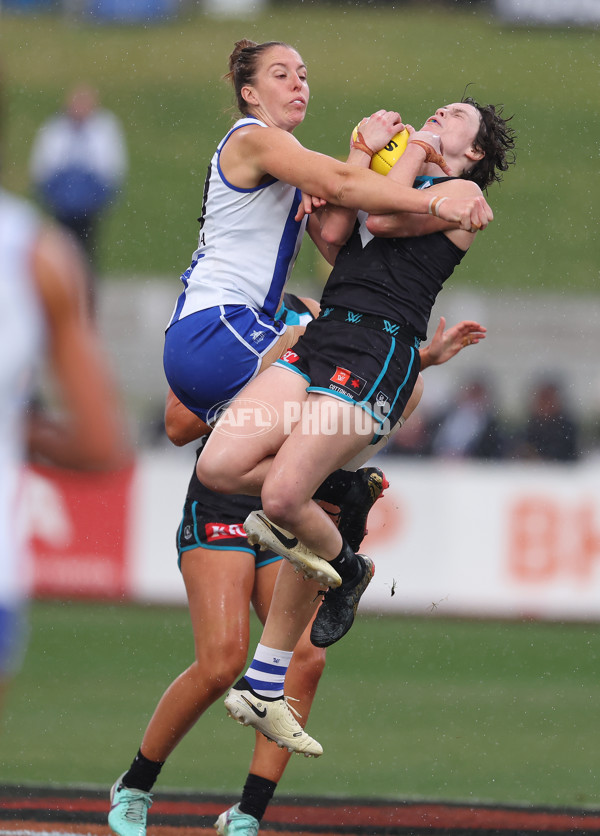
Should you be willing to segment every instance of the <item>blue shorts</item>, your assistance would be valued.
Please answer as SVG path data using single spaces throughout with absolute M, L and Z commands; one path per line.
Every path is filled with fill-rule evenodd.
M 25 604 L 8 607 L 0 605 L 0 678 L 12 676 L 20 667 L 24 656 L 29 634 L 29 628 L 27 612 L 27 608 Z
M 225 305 L 196 312 L 179 320 L 169 327 L 166 333 L 163 359 L 164 369 L 169 386 L 181 403 L 207 423 L 213 423 L 218 405 L 229 403 L 259 371 L 262 358 L 287 328 L 285 324 L 244 305 Z

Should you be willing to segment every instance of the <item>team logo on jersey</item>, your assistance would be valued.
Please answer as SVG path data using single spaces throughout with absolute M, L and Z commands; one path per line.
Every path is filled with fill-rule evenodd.
M 299 356 L 295 352 L 288 348 L 282 356 L 281 359 L 286 362 L 292 364 L 299 360 Z
M 235 524 L 227 525 L 219 523 L 207 523 L 205 526 L 206 542 L 212 542 L 227 539 L 246 537 L 246 533 L 243 528 L 242 524 Z
M 360 395 L 366 384 L 366 380 L 346 369 L 340 367 L 336 367 L 336 371 L 330 379 L 333 383 L 337 384 L 347 389 L 356 395 Z

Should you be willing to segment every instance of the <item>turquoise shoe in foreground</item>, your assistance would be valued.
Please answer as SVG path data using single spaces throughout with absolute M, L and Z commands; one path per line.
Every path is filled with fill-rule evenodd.
M 239 805 L 237 804 L 228 810 L 220 815 L 214 826 L 219 836 L 257 836 L 259 831 L 259 823 L 257 819 L 252 816 L 239 811 Z
M 123 776 L 120 776 L 112 787 L 110 794 L 111 807 L 108 818 L 108 823 L 113 832 L 119 836 L 146 836 L 146 826 L 147 812 L 152 804 L 152 797 L 151 793 L 136 789 L 124 787 L 121 782 Z

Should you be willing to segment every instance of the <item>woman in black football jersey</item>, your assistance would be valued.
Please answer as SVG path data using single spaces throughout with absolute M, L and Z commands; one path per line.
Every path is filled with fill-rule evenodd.
M 419 350 L 435 298 L 474 240 L 477 229 L 467 231 L 434 216 L 397 215 L 367 216 L 360 213 L 352 234 L 340 251 L 321 301 L 321 313 L 293 348 L 244 390 L 244 400 L 266 401 L 277 416 L 270 431 L 252 436 L 252 428 L 235 420 L 237 402 L 232 403 L 230 418 L 214 430 L 198 463 L 199 479 L 216 491 L 260 494 L 264 511 L 245 522 L 246 530 L 266 544 L 277 543 L 291 552 L 305 549 L 308 568 L 313 555 L 328 562 L 339 574 L 343 583 L 327 592 L 312 627 L 311 640 L 319 646 L 329 646 L 349 630 L 361 596 L 375 571 L 369 558 L 355 554 L 314 499 L 327 499 L 331 490 L 340 491 L 340 468 L 395 425 L 405 408 L 419 374 Z M 433 215 L 448 198 L 478 195 L 507 169 L 514 144 L 513 131 L 493 106 L 481 107 L 470 99 L 439 108 L 419 132 L 412 132 L 406 151 L 387 177 L 407 186 L 421 176 L 416 188 L 427 188 Z M 303 627 L 297 584 L 284 564 L 259 648 L 270 647 L 276 655 L 292 650 Z M 304 731 L 290 722 L 282 733 L 246 706 L 257 702 L 278 720 L 282 712 L 276 700 L 268 702 L 242 679 L 230 692 L 225 703 L 231 714 L 291 748 L 311 746 Z M 321 210 L 323 239 L 343 243 L 339 231 L 353 222 L 350 213 L 329 208 Z M 437 162 L 431 162 L 430 136 L 439 137 L 445 161 L 455 176 L 449 179 Z M 370 152 L 364 150 L 364 165 L 370 163 Z M 303 553 L 295 562 L 302 565 Z M 294 556 L 282 551 L 294 563 Z

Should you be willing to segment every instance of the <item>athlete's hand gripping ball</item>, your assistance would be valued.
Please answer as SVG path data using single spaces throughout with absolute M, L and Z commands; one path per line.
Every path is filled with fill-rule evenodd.
M 390 110 L 378 110 L 373 115 L 361 120 L 352 132 L 350 143 L 351 148 L 359 148 L 372 156 L 370 168 L 380 174 L 387 174 L 392 167 L 400 158 L 406 149 L 409 134 L 398 112 Z
M 363 119 L 353 130 L 351 138 L 351 147 L 361 149 L 371 156 L 370 168 L 381 174 L 387 174 L 396 161 L 400 158 L 406 147 L 409 136 L 408 130 L 402 120 L 400 114 L 394 111 L 379 110 L 369 117 Z

